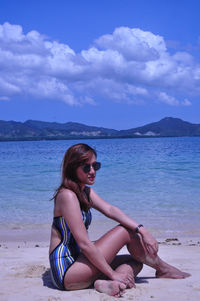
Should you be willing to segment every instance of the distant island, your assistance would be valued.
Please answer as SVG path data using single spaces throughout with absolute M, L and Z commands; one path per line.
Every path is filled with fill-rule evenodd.
M 79 139 L 84 139 L 117 138 L 130 138 L 153 137 L 167 137 L 200 136 L 200 124 L 194 124 L 182 120 L 178 118 L 166 117 L 159 121 L 135 128 L 124 130 L 120 130 L 110 129 L 102 127 L 90 126 L 84 124 L 73 122 L 62 123 L 27 120 L 26 122 L 6 121 L 0 120 L 0 141 L 41 140 L 56 140 Z

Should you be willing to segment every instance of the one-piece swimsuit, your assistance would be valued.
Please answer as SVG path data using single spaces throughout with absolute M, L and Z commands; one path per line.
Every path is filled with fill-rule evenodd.
M 51 275 L 52 281 L 55 286 L 60 289 L 65 289 L 64 284 L 64 278 L 66 273 L 69 268 L 76 260 L 80 253 L 80 249 L 74 238 L 66 221 L 63 216 L 57 216 L 59 217 L 54 217 L 53 222 L 53 227 L 59 232 L 61 237 L 61 241 L 55 249 L 51 252 L 49 256 Z M 92 220 L 91 210 L 86 211 L 82 210 L 82 216 L 84 224 L 87 230 Z

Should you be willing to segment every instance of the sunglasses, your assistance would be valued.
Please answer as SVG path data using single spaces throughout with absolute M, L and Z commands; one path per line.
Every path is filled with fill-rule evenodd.
M 101 167 L 101 163 L 99 162 L 95 162 L 92 164 L 86 164 L 82 166 L 82 171 L 83 169 L 84 173 L 89 173 L 91 168 L 91 165 L 95 171 L 99 170 Z

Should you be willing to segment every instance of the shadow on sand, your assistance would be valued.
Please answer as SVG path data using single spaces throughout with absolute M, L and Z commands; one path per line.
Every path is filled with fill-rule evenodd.
M 50 270 L 49 268 L 42 274 L 43 286 L 45 286 L 52 289 L 56 289 L 52 282 L 51 277 Z

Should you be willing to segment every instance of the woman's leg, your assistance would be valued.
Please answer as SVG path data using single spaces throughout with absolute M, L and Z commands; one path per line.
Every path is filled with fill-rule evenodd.
M 111 264 L 112 268 L 117 271 L 121 273 L 126 273 L 133 274 L 133 278 L 137 276 L 137 275 L 141 270 L 143 266 L 144 265 L 140 263 L 133 259 L 133 257 L 129 255 L 117 255 Z M 101 280 L 99 279 L 94 282 L 94 286 L 97 291 L 106 293 L 110 295 L 111 289 L 113 284 L 111 283 L 114 281 L 105 280 Z M 135 283 L 130 283 L 125 287 L 130 288 L 136 288 Z M 121 290 L 117 296 L 115 295 L 117 297 L 123 295 L 123 290 Z M 118 284 L 117 284 L 118 286 L 120 285 Z
M 65 288 L 69 290 L 81 289 L 89 287 L 98 277 L 103 278 L 99 270 L 95 267 L 93 265 L 83 254 L 81 254 L 76 261 L 67 271 L 65 275 L 64 282 Z M 126 257 L 123 258 L 116 255 L 122 247 L 126 245 L 130 240 L 130 236 L 128 231 L 121 231 L 122 226 L 119 225 L 112 229 L 95 242 L 95 244 L 99 249 L 104 256 L 107 262 L 111 265 L 112 261 L 116 269 L 120 265 L 125 263 Z M 142 265 L 138 263 L 137 264 L 133 258 L 132 260 L 132 264 L 134 275 L 136 276 L 138 272 L 138 264 L 141 271 Z M 127 260 L 130 261 L 130 255 Z M 120 283 L 117 283 L 118 288 Z
M 181 279 L 190 276 L 190 274 L 183 272 L 172 266 L 163 261 L 157 254 L 153 257 L 151 257 L 147 254 L 143 245 L 141 236 L 138 234 L 131 231 L 120 225 L 115 228 L 114 227 L 114 232 L 112 236 L 113 241 L 109 244 L 114 248 L 114 246 L 120 247 L 116 244 L 114 242 L 119 236 L 122 239 L 118 242 L 123 244 L 120 248 L 120 250 L 122 246 L 127 245 L 127 249 L 134 259 L 155 269 L 156 271 L 156 277 L 160 278 L 164 278 Z M 106 252 L 106 248 L 105 244 L 101 242 L 101 240 L 98 242 L 97 240 L 97 246 L 99 242 L 101 245 L 101 249 L 105 252 Z M 106 238 L 109 233 L 109 232 L 102 237 Z M 114 245 L 111 244 L 113 243 Z
M 141 236 L 136 234 L 132 237 L 131 241 L 127 244 L 127 248 L 130 253 L 136 260 L 141 262 L 155 269 L 156 271 L 156 278 L 160 278 L 182 279 L 190 276 L 190 274 L 181 271 L 173 266 L 170 265 L 165 262 L 156 254 L 156 256 L 152 257 L 147 254 L 143 245 L 142 239 Z
M 108 232 L 98 240 L 94 243 L 99 249 L 104 256 L 107 262 L 111 264 L 114 259 L 116 255 L 123 246 L 127 245 L 129 251 L 133 258 L 140 262 L 144 263 L 157 270 L 157 277 L 174 278 L 184 278 L 190 275 L 181 271 L 169 265 L 163 261 L 157 256 L 153 258 L 146 255 L 142 242 L 140 235 L 139 235 L 120 225 L 114 228 Z M 86 257 L 81 253 L 79 257 L 76 261 L 68 270 L 65 275 L 64 284 L 66 289 L 81 289 L 89 287 L 98 277 L 100 273 Z
M 128 271 L 133 272 L 135 278 L 137 276 L 142 269 L 143 268 L 143 264 L 142 263 L 135 260 L 131 255 L 126 254 L 124 255 L 116 255 L 114 259 L 111 264 L 110 264 L 113 269 L 117 271 L 123 272 L 124 270 Z

